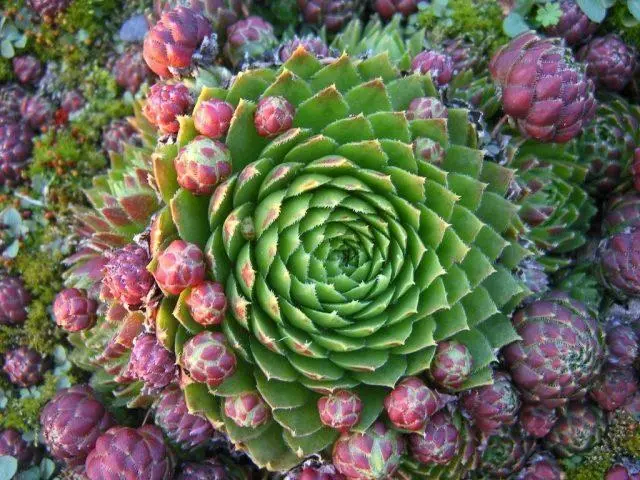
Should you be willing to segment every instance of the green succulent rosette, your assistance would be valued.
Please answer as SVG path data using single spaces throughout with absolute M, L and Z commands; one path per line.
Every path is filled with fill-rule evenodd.
M 154 155 L 154 175 L 166 206 L 158 219 L 151 249 L 156 254 L 177 237 L 200 246 L 206 255 L 210 278 L 224 285 L 229 309 L 220 328 L 237 357 L 237 371 L 216 388 L 193 382 L 184 387 L 189 408 L 205 415 L 261 467 L 282 471 L 331 446 L 339 434 L 321 423 L 316 404 L 320 395 L 339 389 L 353 390 L 365 401 L 356 431 L 365 431 L 382 413 L 384 396 L 404 377 L 428 370 L 437 342 L 453 338 L 465 344 L 473 354 L 474 369 L 464 388 L 491 382 L 491 367 L 499 348 L 517 338 L 507 315 L 528 292 L 510 273 L 528 253 L 517 244 L 517 206 L 505 199 L 514 171 L 484 159 L 477 145 L 477 134 L 464 109 L 449 109 L 447 119 L 407 120 L 404 111 L 415 97 L 438 96 L 429 76 L 403 76 L 386 53 L 356 61 L 345 55 L 324 65 L 301 47 L 278 70 L 258 69 L 240 72 L 228 88 L 202 88 L 198 102 L 216 97 L 232 104 L 236 109 L 224 142 L 231 153 L 234 174 L 218 186 L 211 196 L 196 196 L 178 186 L 173 162 L 179 150 L 197 136 L 191 117 L 182 117 L 176 144 L 160 146 Z M 178 297 L 164 296 L 157 315 L 156 331 L 163 344 L 179 356 L 185 342 L 204 328 L 191 319 L 185 301 L 187 290 Z M 258 100 L 268 96 L 284 96 L 296 109 L 292 128 L 272 140 L 259 136 L 253 122 Z M 256 428 L 239 428 L 220 408 L 226 397 L 257 390 L 272 409 L 272 420 Z M 420 137 L 439 142 L 446 153 L 439 167 L 415 156 L 413 142 Z
M 521 206 L 519 213 L 520 217 L 527 227 L 524 237 L 536 245 L 542 254 L 536 259 L 549 270 L 554 271 L 570 262 L 565 256 L 586 244 L 586 233 L 589 229 L 591 220 L 597 211 L 594 202 L 582 186 L 588 170 L 577 163 L 576 157 L 567 151 L 566 146 L 555 144 L 542 144 L 532 141 L 525 141 L 508 148 L 509 166 L 517 170 L 516 181 L 520 191 L 517 203 Z

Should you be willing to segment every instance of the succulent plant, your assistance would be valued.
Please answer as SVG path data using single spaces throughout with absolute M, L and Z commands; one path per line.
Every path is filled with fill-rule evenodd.
M 228 473 L 224 466 L 214 460 L 208 460 L 200 463 L 189 463 L 183 466 L 180 473 L 177 475 L 176 480 L 225 480 L 230 478 Z
M 638 245 L 640 238 L 640 229 L 634 229 L 621 232 L 606 238 L 600 248 L 600 263 L 598 271 L 603 284 L 607 288 L 615 295 L 621 298 L 629 296 L 635 297 L 640 295 L 640 279 L 637 275 L 640 262 L 640 252 Z
M 495 433 L 504 427 L 512 425 L 517 421 L 517 417 L 520 406 L 520 400 L 518 392 L 508 375 L 503 372 L 497 371 L 494 375 L 493 383 L 462 392 L 460 402 L 464 412 L 470 417 L 478 429 L 487 434 Z
M 581 163 L 587 166 L 589 170 L 586 182 L 589 192 L 600 197 L 606 195 L 615 189 L 624 189 L 630 178 L 631 174 L 630 168 L 633 162 L 636 146 L 640 144 L 640 109 L 635 105 L 631 105 L 622 98 L 616 96 L 599 103 L 594 121 L 585 127 L 583 134 L 575 142 L 575 150 Z
M 54 458 L 64 461 L 70 465 L 82 464 L 89 453 L 94 447 L 99 436 L 113 425 L 113 418 L 103 405 L 96 397 L 93 390 L 87 385 L 75 385 L 57 393 L 44 407 L 40 416 L 41 431 L 49 451 Z
M 285 132 L 291 128 L 295 114 L 295 109 L 291 103 L 284 97 L 280 96 L 267 96 L 260 100 L 257 105 L 254 117 L 254 124 L 257 132 L 261 137 L 272 138 L 277 136 Z
M 42 382 L 44 374 L 48 367 L 48 363 L 36 350 L 23 346 L 5 352 L 4 359 L 3 370 L 8 377 L 11 383 L 20 387 L 29 387 Z
M 125 120 L 115 120 L 107 126 L 103 132 L 102 139 L 102 145 L 105 151 L 110 152 L 114 152 L 119 154 L 123 154 L 125 144 L 133 143 L 137 137 L 138 133 L 134 127 L 130 123 Z
M 210 195 L 221 182 L 230 176 L 232 170 L 230 154 L 228 148 L 221 142 L 199 135 L 195 140 L 182 148 L 174 162 L 177 175 L 177 182 L 183 188 L 197 195 Z M 169 288 L 163 280 L 158 280 L 162 288 Z M 179 243 L 174 243 L 176 250 Z
M 197 447 L 212 439 L 214 435 L 214 430 L 209 421 L 205 418 L 199 415 L 195 415 L 190 413 L 184 398 L 184 394 L 178 386 L 173 385 L 167 387 L 159 394 L 157 399 L 154 404 L 155 418 L 155 422 L 169 439 L 181 448 L 187 450 Z
M 539 404 L 548 408 L 554 408 L 564 405 L 571 399 L 584 395 L 598 372 L 604 358 L 603 339 L 598 326 L 583 304 L 570 298 L 566 293 L 555 291 L 544 296 L 515 313 L 512 318 L 513 324 L 521 339 L 505 347 L 502 352 L 506 366 L 512 375 L 513 381 L 519 388 L 525 402 Z
M 345 390 L 338 390 L 325 396 L 320 397 L 317 402 L 320 419 L 323 424 L 335 429 L 342 431 L 348 431 L 360 422 L 362 407 L 362 401 L 358 395 L 352 392 Z
M 305 21 L 311 24 L 325 27 L 330 32 L 336 32 L 342 29 L 342 27 L 354 17 L 358 16 L 365 4 L 365 0 L 297 0 L 300 10 Z
M 16 84 L 10 84 L 6 85 L 0 86 L 0 126 L 8 124 L 12 124 L 19 123 L 21 119 L 20 112 L 21 104 L 27 93 L 23 88 Z
M 15 458 L 18 462 L 19 466 L 23 468 L 28 466 L 32 461 L 36 452 L 34 446 L 25 440 L 20 432 L 12 428 L 6 428 L 0 432 L 0 456 L 10 456 Z
M 35 131 L 38 131 L 46 129 L 47 125 L 52 121 L 54 113 L 54 109 L 51 103 L 44 97 L 39 95 L 25 97 L 22 102 L 20 112 L 23 119 L 26 124 Z
M 637 374 L 634 368 L 629 366 L 626 367 L 622 366 L 606 365 L 596 378 L 590 390 L 590 395 L 604 411 L 613 411 L 619 408 L 628 402 L 631 397 L 638 391 L 638 381 Z
M 587 173 L 586 169 L 576 165 L 577 159 L 562 145 L 542 145 L 537 142 L 527 141 L 511 149 L 509 165 L 517 171 L 516 181 L 520 187 L 520 195 L 518 201 L 521 207 L 519 215 L 528 228 L 524 236 L 544 252 L 545 256 L 538 259 L 546 268 L 554 269 L 555 265 L 564 263 L 557 256 L 574 251 L 586 243 L 585 235 L 589 228 L 591 220 L 598 210 L 588 193 L 581 187 Z
M 256 428 L 264 424 L 269 421 L 271 413 L 269 407 L 259 394 L 255 392 L 250 392 L 231 397 L 225 399 L 224 409 L 225 415 L 241 428 Z
M 0 324 L 5 325 L 18 325 L 23 323 L 27 317 L 27 308 L 30 301 L 31 297 L 20 278 L 11 276 L 4 275 L 0 277 Z
M 545 446 L 561 458 L 567 458 L 588 451 L 600 442 L 606 428 L 606 423 L 603 412 L 594 404 L 579 402 L 571 402 L 562 410 L 556 423 L 544 440 Z
M 129 47 L 124 53 L 122 53 L 114 63 L 112 71 L 117 84 L 134 94 L 139 90 L 142 84 L 152 78 L 152 74 L 143 57 L 142 49 L 138 46 Z
M 411 66 L 414 73 L 426 74 L 430 75 L 435 85 L 439 87 L 443 87 L 449 83 L 453 76 L 454 70 L 454 65 L 453 60 L 449 55 L 432 50 L 426 50 L 421 52 L 413 58 Z
M 555 409 L 549 409 L 543 406 L 531 404 L 526 404 L 521 407 L 519 418 L 519 422 L 523 432 L 535 438 L 542 438 L 546 436 L 556 422 L 558 417 Z
M 136 478 L 142 480 L 164 480 L 172 477 L 174 469 L 173 460 L 171 453 L 164 441 L 161 430 L 157 427 L 152 425 L 146 425 L 136 429 L 118 426 L 109 429 L 97 439 L 94 450 L 88 455 L 86 462 L 86 474 L 89 480 L 101 480 L 105 478 L 117 478 L 135 472 Z
M 103 271 L 102 287 L 109 298 L 114 298 L 129 308 L 136 308 L 143 304 L 154 286 L 153 276 L 145 269 L 150 261 L 149 255 L 144 247 L 134 244 L 127 244 L 122 248 L 109 253 Z
M 22 56 L 17 56 L 12 59 L 12 64 L 14 73 L 20 82 L 24 84 L 34 84 L 39 80 L 43 73 L 42 65 L 38 58 L 32 55 L 24 55 Z
M 493 57 L 489 66 L 492 77 L 502 90 L 503 111 L 515 120 L 520 131 L 523 135 L 542 142 L 564 143 L 579 135 L 595 114 L 596 107 L 593 82 L 587 78 L 580 66 L 574 61 L 571 53 L 559 39 L 544 39 L 531 31 L 520 35 L 504 46 Z M 538 91 L 544 91 L 544 95 L 537 95 Z
M 535 444 L 534 440 L 528 437 L 521 432 L 517 426 L 505 427 L 490 435 L 486 441 L 486 448 L 481 452 L 479 470 L 491 478 L 508 478 L 513 474 L 521 470 L 528 458 L 533 452 L 535 448 Z
M 407 110 L 406 115 L 409 120 L 420 119 L 426 120 L 429 119 L 446 118 L 448 113 L 444 104 L 437 99 L 432 97 L 418 97 L 411 101 Z
M 608 34 L 602 37 L 597 37 L 581 48 L 577 57 L 587 65 L 587 74 L 595 80 L 600 86 L 613 91 L 622 91 L 632 78 L 636 67 L 636 53 L 634 49 L 626 44 L 618 34 Z
M 588 17 L 575 0 L 561 0 L 558 4 L 561 11 L 561 15 L 556 24 L 549 26 L 545 30 L 548 35 L 562 37 L 569 46 L 574 46 L 588 41 L 598 28 L 598 24 L 592 21 Z
M 448 464 L 455 456 L 459 447 L 459 432 L 450 414 L 444 411 L 439 411 L 431 417 L 423 432 L 412 434 L 409 438 L 410 448 L 412 457 L 424 464 Z
M 608 351 L 607 361 L 612 364 L 620 366 L 631 366 L 637 358 L 640 352 L 640 348 L 638 336 L 633 328 L 627 325 L 614 324 L 607 328 L 606 335 L 607 353 Z
M 227 301 L 223 286 L 216 282 L 204 281 L 190 290 L 186 302 L 191 317 L 202 326 L 220 325 L 225 317 L 227 309 Z
M 173 382 L 177 379 L 177 372 L 176 361 L 173 353 L 164 348 L 157 340 L 155 335 L 151 333 L 144 333 L 135 339 L 126 371 L 121 376 L 121 381 L 125 382 L 129 380 L 140 380 L 150 392 L 158 392 Z
M 449 390 L 456 390 L 461 388 L 471 373 L 473 365 L 473 357 L 467 346 L 457 341 L 445 341 L 438 344 L 429 372 L 429 376 L 432 382 L 439 387 Z
M 299 47 L 282 67 L 248 70 L 236 76 L 227 89 L 204 87 L 195 106 L 214 97 L 235 106 L 229 130 L 219 141 L 228 147 L 234 174 L 216 186 L 213 195 L 199 195 L 179 185 L 174 163 L 182 149 L 199 140 L 192 116 L 183 118 L 175 144 L 160 144 L 154 156 L 154 171 L 160 193 L 168 204 L 151 226 L 152 271 L 165 295 L 160 304 L 155 326 L 164 346 L 175 351 L 180 364 L 193 382 L 184 386 L 187 403 L 202 414 L 205 398 L 217 405 L 207 413 L 234 443 L 241 443 L 255 462 L 272 470 L 284 470 L 299 462 L 298 452 L 308 456 L 334 444 L 339 432 L 323 425 L 316 405 L 319 397 L 344 389 L 367 399 L 369 415 L 361 417 L 353 431 L 365 432 L 382 412 L 384 399 L 406 376 L 415 376 L 428 370 L 438 342 L 451 339 L 467 345 L 473 357 L 472 370 L 461 389 L 489 383 L 496 349 L 516 338 L 505 315 L 527 292 L 510 272 L 526 253 L 516 242 L 517 208 L 504 198 L 514 173 L 498 164 L 484 161 L 465 109 L 448 109 L 447 118 L 408 121 L 403 113 L 414 98 L 438 96 L 429 76 L 416 74 L 402 77 L 384 53 L 361 60 L 344 57 L 323 62 Z M 228 308 L 224 322 L 205 331 L 191 316 L 186 303 L 192 288 L 208 279 L 224 286 Z M 269 421 L 250 432 L 223 415 L 221 399 L 249 391 L 257 391 L 273 411 Z M 290 128 L 274 137 L 259 135 L 258 102 L 282 96 L 294 107 Z M 412 143 L 420 137 L 439 142 L 446 153 L 440 167 L 415 156 Z M 380 102 L 373 102 L 369 94 L 380 91 Z M 444 138 L 439 125 L 448 125 Z M 194 255 L 186 261 L 187 247 Z
M 360 479 L 382 480 L 391 476 L 399 466 L 400 459 L 405 449 L 405 443 L 403 438 L 398 432 L 388 428 L 381 422 L 376 422 L 363 433 L 345 433 L 338 439 L 333 448 L 333 463 L 339 472 L 349 478 Z
M 149 68 L 161 78 L 170 78 L 174 76 L 181 76 L 190 72 L 194 65 L 194 56 L 199 49 L 209 49 L 211 42 L 209 38 L 212 32 L 212 27 L 210 23 L 200 12 L 190 8 L 179 6 L 162 14 L 161 18 L 151 29 L 145 37 L 143 48 L 143 56 Z
M 640 473 L 636 472 L 638 471 L 631 470 L 626 466 L 622 464 L 615 464 L 609 468 L 606 473 L 605 480 L 638 480 Z
M 0 185 L 6 185 L 11 186 L 19 183 L 22 177 L 22 171 L 26 168 L 32 149 L 32 143 L 33 133 L 29 127 L 23 123 L 7 123 L 0 126 Z
M 471 71 L 466 71 L 453 78 L 449 85 L 449 89 L 447 94 L 450 99 L 464 102 L 474 109 L 481 111 L 486 118 L 492 118 L 501 110 L 501 95 L 493 81 L 489 76 L 477 76 Z
M 418 0 L 374 0 L 374 7 L 377 13 L 383 18 L 388 20 L 398 13 L 405 17 L 407 17 L 418 10 Z
M 273 31 L 273 26 L 268 22 L 262 18 L 257 16 L 250 16 L 231 25 L 227 30 L 227 40 L 224 48 L 224 52 L 227 59 L 235 68 L 245 62 L 258 59 L 262 57 L 277 45 L 277 40 Z
M 311 35 L 301 37 L 295 36 L 282 44 L 277 51 L 277 58 L 283 63 L 287 61 L 298 47 L 302 47 L 308 52 L 314 54 L 317 58 L 321 58 L 329 56 L 329 49 L 325 42 L 319 37 Z
M 53 304 L 53 309 L 54 317 L 58 326 L 69 332 L 76 332 L 90 328 L 96 323 L 98 304 L 94 299 L 88 298 L 86 292 L 75 288 L 67 288 L 58 293 Z
M 226 102 L 216 99 L 211 99 L 200 103 L 193 115 L 194 126 L 198 132 L 207 137 L 214 139 L 218 139 L 226 135 L 229 128 L 230 123 L 234 110 L 232 106 Z
M 553 456 L 545 452 L 546 453 L 537 453 L 530 457 L 525 466 L 517 476 L 517 480 L 566 480 L 566 474 Z
M 159 128 L 162 133 L 169 134 L 174 134 L 178 132 L 179 128 L 179 123 L 177 117 L 188 112 L 193 103 L 189 90 L 185 85 L 181 84 L 156 83 L 151 88 L 148 94 L 143 110 L 144 115 L 151 124 Z
M 565 292 L 571 297 L 584 304 L 594 317 L 598 314 L 603 298 L 603 293 L 600 281 L 595 274 L 592 261 L 581 261 L 577 265 L 558 272 L 555 279 L 555 284 L 558 290 Z
M 433 416 L 450 416 L 450 420 L 446 419 L 434 433 L 441 433 L 434 438 L 434 444 L 429 446 L 433 446 L 435 450 L 430 449 L 426 452 L 429 456 L 442 453 L 449 453 L 449 443 L 445 441 L 446 435 L 453 436 L 453 427 L 458 432 L 456 444 L 454 450 L 454 456 L 445 463 L 438 463 L 431 461 L 425 464 L 415 455 L 420 446 L 426 446 L 422 440 L 415 437 L 416 434 L 410 436 L 409 445 L 413 454 L 408 454 L 403 457 L 399 473 L 407 478 L 426 478 L 440 480 L 465 478 L 473 470 L 477 470 L 477 466 L 480 452 L 477 433 L 457 410 L 450 414 L 444 410 Z M 438 455 L 438 459 L 445 458 Z
M 423 381 L 417 377 L 407 377 L 398 384 L 394 388 L 385 399 L 385 407 L 388 417 L 395 427 L 401 430 L 412 431 L 423 431 L 426 424 L 432 415 L 442 408 L 445 404 L 442 397 L 435 391 L 425 385 Z
M 68 6 L 71 0 L 28 0 L 29 6 L 43 19 L 49 21 L 55 18 L 60 13 L 64 11 Z

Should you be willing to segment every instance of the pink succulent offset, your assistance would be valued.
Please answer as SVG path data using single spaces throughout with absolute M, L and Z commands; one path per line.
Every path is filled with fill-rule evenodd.
M 544 39 L 532 32 L 526 32 L 515 38 L 496 53 L 490 62 L 489 69 L 494 80 L 502 89 L 503 108 L 506 114 L 514 118 L 522 134 L 540 141 L 563 143 L 568 141 L 580 134 L 583 128 L 594 116 L 596 107 L 593 82 L 587 78 L 581 66 L 574 61 L 570 50 L 558 39 Z
M 445 404 L 441 396 L 435 391 L 425 385 L 424 382 L 417 377 L 407 377 L 398 384 L 385 398 L 384 405 L 390 420 L 397 428 L 410 431 L 420 431 L 424 428 L 425 424 L 433 414 L 442 408 Z
M 448 111 L 444 104 L 439 100 L 433 97 L 417 97 L 411 101 L 407 110 L 406 115 L 409 120 L 418 119 L 425 119 L 448 118 Z
M 584 305 L 562 292 L 551 292 L 515 313 L 512 318 L 512 324 L 522 339 L 507 345 L 502 352 L 507 367 L 527 403 L 538 403 L 551 409 L 564 405 L 571 399 L 583 396 L 600 368 L 604 357 L 602 340 L 598 324 Z
M 8 428 L 0 431 L 0 456 L 13 456 L 18 462 L 19 466 L 26 467 L 31 463 L 35 454 L 35 449 L 31 444 L 24 440 L 21 433 L 16 430 L 11 428 Z
M 442 87 L 448 84 L 452 80 L 454 69 L 453 59 L 448 55 L 431 50 L 425 50 L 414 57 L 412 61 L 412 72 L 424 75 L 429 74 L 432 80 L 437 87 Z
M 30 55 L 16 56 L 12 59 L 13 70 L 20 83 L 27 84 L 33 84 L 37 82 L 43 74 L 43 70 L 41 62 L 34 56 Z
M 385 426 L 382 422 L 378 421 L 363 433 L 343 433 L 333 446 L 333 463 L 339 472 L 350 479 L 360 479 L 383 480 L 391 477 L 398 467 L 405 448 L 405 443 L 401 434 Z
M 45 405 L 40 416 L 40 422 L 44 439 L 47 446 L 54 458 L 64 461 L 69 464 L 81 464 L 94 447 L 97 439 L 105 431 L 113 425 L 113 419 L 100 401 L 96 398 L 92 389 L 87 385 L 75 385 L 57 393 L 54 398 Z
M 520 406 L 520 399 L 517 391 L 509 376 L 503 372 L 495 372 L 493 384 L 479 387 L 463 392 L 461 396 L 461 404 L 464 410 L 473 420 L 478 429 L 487 434 L 493 434 L 499 431 L 502 427 L 512 425 L 517 421 L 517 417 Z
M 193 114 L 193 119 L 196 130 L 201 134 L 212 139 L 218 139 L 227 134 L 234 112 L 234 107 L 230 104 L 222 100 L 216 98 L 200 102 Z
M 150 69 L 162 78 L 168 78 L 179 75 L 190 70 L 192 66 L 192 59 L 197 50 L 212 32 L 211 24 L 202 14 L 193 9 L 180 6 L 174 9 L 164 13 L 157 24 L 150 29 L 145 38 L 143 48 L 143 55 Z
M 160 129 L 164 134 L 176 134 L 179 130 L 179 124 L 177 117 L 188 113 L 193 103 L 189 89 L 184 85 L 180 83 L 176 84 L 156 83 L 151 88 L 147 96 L 146 102 L 143 108 L 143 113 L 149 122 Z
M 19 123 L 8 123 L 0 125 L 0 185 L 5 185 L 12 186 L 18 183 L 22 180 L 22 172 L 26 168 L 32 149 L 33 130 L 25 123 L 21 122 Z
M 74 288 L 67 288 L 58 293 L 55 299 L 53 307 L 54 315 L 57 325 L 69 332 L 76 332 L 90 328 L 96 323 L 98 305 L 96 301 L 87 297 L 86 291 Z
M 527 462 L 524 468 L 517 476 L 517 480 L 566 480 L 566 475 L 554 457 L 549 454 L 534 454 Z
M 37 351 L 24 346 L 7 351 L 4 356 L 4 361 L 3 370 L 7 375 L 12 384 L 22 387 L 29 387 L 42 382 L 44 373 L 49 365 Z
M 274 29 L 272 25 L 260 16 L 253 15 L 238 21 L 227 28 L 227 40 L 223 49 L 226 59 L 235 67 L 237 67 L 247 60 L 257 59 L 265 55 L 265 53 L 276 45 L 277 40 L 274 34 Z
M 79 90 L 70 90 L 63 95 L 61 102 L 61 107 L 68 115 L 75 112 L 80 110 L 85 104 L 85 98 Z
M 470 351 L 465 345 L 457 341 L 453 340 L 438 343 L 434 357 L 429 371 L 430 377 L 435 384 L 446 389 L 456 390 L 460 389 L 471 373 L 473 361 Z
M 600 406 L 604 411 L 613 411 L 624 405 L 638 390 L 638 379 L 635 369 L 631 366 L 622 366 L 606 365 L 595 379 L 590 391 L 590 395 Z
M 141 85 L 146 81 L 152 79 L 152 73 L 145 61 L 142 54 L 142 49 L 137 46 L 134 46 L 129 48 L 115 61 L 112 72 L 115 78 L 117 84 L 134 94 L 139 90 Z
M 606 430 L 606 421 L 602 410 L 589 402 L 572 402 L 562 409 L 558 420 L 549 434 L 545 437 L 544 442 L 545 447 L 551 450 L 557 455 L 564 458 L 569 458 L 575 455 L 588 451 L 599 443 Z
M 580 7 L 575 0 L 560 0 L 559 4 L 562 14 L 557 24 L 546 28 L 546 32 L 552 36 L 557 36 L 563 38 L 569 46 L 574 46 L 583 43 L 589 39 L 598 28 L 598 24 L 590 20 Z
M 198 463 L 189 463 L 183 466 L 180 474 L 176 478 L 176 480 L 227 480 L 230 478 L 226 468 L 219 462 L 213 459 Z
M 198 136 L 181 149 L 174 161 L 177 174 L 177 180 L 180 186 L 197 195 L 210 195 L 221 182 L 230 176 L 232 169 L 231 155 L 226 145 L 216 140 L 210 139 L 204 136 Z
M 615 365 L 626 366 L 632 365 L 635 360 L 638 356 L 640 345 L 639 347 L 638 338 L 633 328 L 627 325 L 615 325 L 608 329 L 606 336 L 607 349 L 608 353 L 607 361 Z
M 157 427 L 152 425 L 146 425 L 137 429 L 126 427 L 113 427 L 97 439 L 95 448 L 88 456 L 86 462 L 86 475 L 91 480 L 117 480 L 135 476 L 136 480 L 165 480 L 172 477 L 174 468 L 173 459 L 170 451 L 164 441 L 161 430 Z
M 450 414 L 444 411 L 439 411 L 430 418 L 423 433 L 412 434 L 409 438 L 410 446 L 412 457 L 424 464 L 446 464 L 450 462 L 458 452 L 459 442 L 459 432 Z
M 321 58 L 329 56 L 329 49 L 326 44 L 321 38 L 310 35 L 302 37 L 295 36 L 283 44 L 278 51 L 278 56 L 281 62 L 285 62 L 289 59 L 296 49 L 303 47 L 308 52 L 314 54 L 317 58 Z
M 524 432 L 535 438 L 542 438 L 548 434 L 559 417 L 555 409 L 549 409 L 543 406 L 530 404 L 525 404 L 520 411 L 520 424 Z
M 338 430 L 344 431 L 348 431 L 359 422 L 362 409 L 362 401 L 356 393 L 346 390 L 337 390 L 327 395 L 319 398 L 317 404 L 321 422 L 325 425 Z
M 28 96 L 23 99 L 21 106 L 21 114 L 23 119 L 32 129 L 36 131 L 44 129 L 52 120 L 54 112 L 53 106 L 51 104 L 47 99 L 38 95 L 33 96 Z
M 384 19 L 389 19 L 398 13 L 405 17 L 410 15 L 418 10 L 418 0 L 375 0 L 374 7 L 377 13 Z
M 157 392 L 173 382 L 177 379 L 177 367 L 174 354 L 163 347 L 158 341 L 154 334 L 144 333 L 135 339 L 128 364 L 125 372 L 122 376 L 122 380 L 135 379 L 144 382 L 146 388 L 150 391 Z
M 262 98 L 258 103 L 254 118 L 254 124 L 259 135 L 263 137 L 272 138 L 288 130 L 292 125 L 295 112 L 295 108 L 288 100 L 283 97 L 277 96 L 268 96 Z
M 640 229 L 633 229 L 629 231 L 623 231 L 607 239 L 600 249 L 600 272 L 605 284 L 608 288 L 621 295 L 640 296 L 640 275 L 638 273 L 640 266 Z
M 5 325 L 18 325 L 23 323 L 27 317 L 27 307 L 31 299 L 31 296 L 24 286 L 23 282 L 17 277 L 4 276 L 0 278 L 0 324 Z
M 186 302 L 188 308 L 191 315 L 196 322 L 204 326 L 218 325 L 222 323 L 227 310 L 227 301 L 223 286 L 219 283 L 210 281 L 204 281 L 191 289 L 187 297 Z
M 138 138 L 136 129 L 125 120 L 115 120 L 105 128 L 102 137 L 102 143 L 103 149 L 107 152 L 114 152 L 119 154 L 123 153 L 125 144 L 135 142 Z
M 636 471 L 632 471 L 624 465 L 620 464 L 616 464 L 611 467 L 606 473 L 604 480 L 640 480 L 640 472 Z
M 323 465 L 308 465 L 303 467 L 296 476 L 294 476 L 292 480 L 345 480 L 344 476 L 337 472 L 336 467 L 328 463 Z
M 595 80 L 600 85 L 612 91 L 621 91 L 629 82 L 632 78 L 636 67 L 636 53 L 634 49 L 626 44 L 617 34 L 608 34 L 602 37 L 597 37 L 592 40 L 580 50 L 578 56 L 580 60 L 586 63 L 587 67 L 587 74 Z
M 174 442 L 183 449 L 191 449 L 203 444 L 212 438 L 215 432 L 212 426 L 208 420 L 202 416 L 189 413 L 183 392 L 179 387 L 172 385 L 164 389 L 160 394 L 154 406 L 155 416 L 155 422 L 162 430 L 169 439 Z
M 186 342 L 183 348 L 181 359 L 182 366 L 189 377 L 197 382 L 205 383 L 212 387 L 216 387 L 235 372 L 236 368 L 236 358 L 233 352 L 227 344 L 225 336 L 221 333 L 217 332 L 204 331 L 197 334 Z
M 187 288 L 195 286 L 201 283 L 205 278 L 205 266 L 203 253 L 197 245 L 180 240 L 174 240 L 170 244 L 157 258 L 157 265 L 154 274 L 155 278 L 162 290 L 171 295 L 178 295 Z
M 249 392 L 234 396 L 225 398 L 224 409 L 225 415 L 231 419 L 235 423 L 239 426 L 245 428 L 255 428 L 264 424 L 271 418 L 271 412 L 270 408 L 261 396 L 257 393 L 253 392 Z
M 153 276 L 147 269 L 150 259 L 149 255 L 144 247 L 132 243 L 109 254 L 107 262 L 103 270 L 103 285 L 108 291 L 111 296 L 131 309 L 140 307 L 148 297 L 155 284 Z

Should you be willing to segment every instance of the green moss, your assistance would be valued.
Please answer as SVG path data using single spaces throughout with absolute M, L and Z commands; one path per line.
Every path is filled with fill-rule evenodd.
M 474 41 L 486 51 L 490 53 L 508 40 L 502 30 L 502 10 L 497 0 L 437 0 L 419 12 L 417 18 L 418 26 L 426 28 L 430 37 L 437 41 L 441 41 L 448 38 L 468 38 Z
M 56 394 L 58 379 L 52 372 L 47 372 L 44 377 L 44 383 L 37 388 L 38 395 L 22 398 L 16 397 L 10 398 L 5 408 L 0 413 L 0 424 L 1 428 L 14 428 L 22 432 L 39 431 L 39 419 L 41 410 L 48 401 Z M 74 378 L 68 375 L 69 379 L 73 382 Z
M 625 41 L 633 45 L 637 48 L 640 48 L 640 25 L 636 22 L 629 22 L 631 19 L 626 2 L 617 2 L 608 12 L 604 26 L 604 30 L 621 35 Z M 629 26 L 634 23 L 636 25 Z
M 1 57 L 0 58 L 0 83 L 8 82 L 12 80 L 14 76 L 11 60 Z

